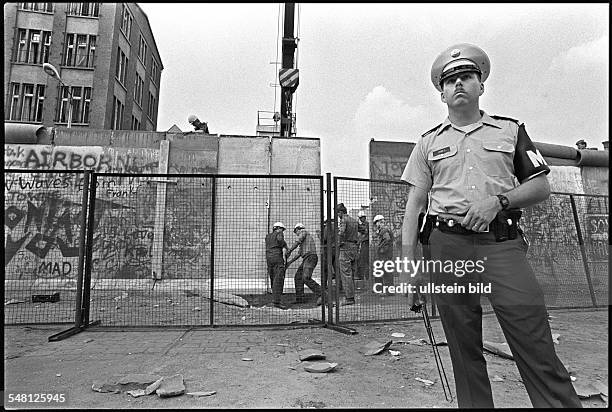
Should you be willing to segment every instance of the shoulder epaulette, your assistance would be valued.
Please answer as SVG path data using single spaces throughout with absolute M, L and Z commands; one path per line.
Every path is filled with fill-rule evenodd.
M 421 137 L 424 137 L 429 134 L 437 130 L 442 124 L 442 122 L 431 129 L 422 134 Z
M 496 115 L 491 115 L 490 117 L 497 120 L 505 120 L 513 122 L 517 124 L 520 124 L 519 120 L 518 120 L 512 118 Z

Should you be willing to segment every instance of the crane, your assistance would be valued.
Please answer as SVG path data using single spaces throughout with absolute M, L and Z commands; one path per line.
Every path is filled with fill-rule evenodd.
M 292 124 L 293 119 L 292 114 L 293 95 L 296 90 L 299 83 L 299 72 L 297 68 L 294 68 L 295 56 L 298 40 L 294 35 L 294 25 L 295 3 L 285 3 L 284 22 L 284 29 L 282 41 L 282 65 L 279 74 L 279 82 L 281 86 L 280 137 L 290 137 L 293 125 Z

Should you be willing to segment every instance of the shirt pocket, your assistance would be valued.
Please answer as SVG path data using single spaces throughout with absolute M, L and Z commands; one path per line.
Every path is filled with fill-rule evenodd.
M 444 146 L 436 147 L 429 150 L 427 157 L 428 162 L 432 165 L 433 177 L 433 182 L 443 184 L 452 181 L 460 177 L 461 173 L 459 169 L 461 165 L 459 159 L 458 150 L 457 145 L 446 145 Z
M 513 168 L 514 146 L 511 142 L 500 140 L 492 140 L 490 141 L 483 141 L 482 146 L 483 149 L 480 164 L 481 169 L 487 176 L 498 177 L 511 177 Z

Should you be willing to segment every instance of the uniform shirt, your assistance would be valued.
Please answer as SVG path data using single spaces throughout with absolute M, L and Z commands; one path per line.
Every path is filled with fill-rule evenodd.
M 311 254 L 316 254 L 316 247 L 315 242 L 313 238 L 307 230 L 303 229 L 298 232 L 298 239 L 295 241 L 290 250 L 294 250 L 295 248 L 299 246 L 299 256 L 303 257 L 303 258 Z
M 269 261 L 283 261 L 283 248 L 287 248 L 287 244 L 282 231 L 274 232 L 267 234 L 265 239 L 266 253 L 266 259 Z
M 377 253 L 380 255 L 388 255 L 392 254 L 393 250 L 393 235 L 390 229 L 383 226 L 376 231 L 376 236 L 375 241 L 377 249 Z
M 356 245 L 359 239 L 358 228 L 358 224 L 356 220 L 348 215 L 344 215 L 342 219 L 339 219 L 338 228 L 338 236 L 339 246 L 350 245 L 346 243 L 351 243 Z
M 467 213 L 469 204 L 485 198 L 510 191 L 520 184 L 515 171 L 515 153 L 519 128 L 519 124 L 511 119 L 494 119 L 481 110 L 482 118 L 477 122 L 467 126 L 459 127 L 452 124 L 448 118 L 438 127 L 422 136 L 415 146 L 402 175 L 401 179 L 430 193 L 431 204 L 430 214 L 444 213 L 462 215 Z M 550 171 L 542 158 L 543 165 L 532 168 L 534 173 L 522 179 L 523 181 Z M 524 132 L 534 156 L 540 154 Z M 525 176 L 526 171 L 522 171 L 519 175 Z M 523 153 L 520 158 L 529 158 Z
M 359 241 L 361 243 L 368 241 L 369 241 L 369 225 L 367 221 L 363 223 L 359 219 L 358 223 L 358 227 Z

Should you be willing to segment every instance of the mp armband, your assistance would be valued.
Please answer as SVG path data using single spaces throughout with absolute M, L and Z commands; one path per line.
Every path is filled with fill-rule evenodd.
M 524 124 L 520 124 L 518 129 L 517 140 L 514 157 L 514 168 L 515 174 L 521 184 L 522 183 L 540 174 L 548 174 L 550 170 L 544 158 L 531 140 L 526 131 Z

